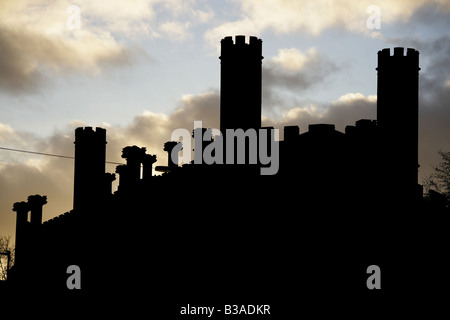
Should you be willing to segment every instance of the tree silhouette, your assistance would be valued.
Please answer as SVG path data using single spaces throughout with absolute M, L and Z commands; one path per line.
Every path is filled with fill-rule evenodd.
M 9 267 L 10 268 L 14 265 L 15 249 L 11 242 L 11 237 L 4 236 L 0 236 L 0 280 L 5 280 L 7 279 L 8 267 L 8 258 L 7 256 L 9 251 L 10 258 Z
M 438 192 L 446 197 L 447 207 L 450 201 L 450 152 L 439 151 L 439 155 L 442 157 L 442 162 L 438 165 L 433 168 L 433 173 L 428 176 L 424 181 L 424 185 L 429 194 L 431 189 L 433 191 Z

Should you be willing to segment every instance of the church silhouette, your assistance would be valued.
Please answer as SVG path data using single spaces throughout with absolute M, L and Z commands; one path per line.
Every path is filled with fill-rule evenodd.
M 115 173 L 105 173 L 106 129 L 86 127 L 75 129 L 75 153 L 73 210 L 42 223 L 42 210 L 47 201 L 46 196 L 30 195 L 26 201 L 15 203 L 13 209 L 17 216 L 16 233 L 16 262 L 8 277 L 8 288 L 12 295 L 32 292 L 33 299 L 43 299 L 55 293 L 67 301 L 101 297 L 115 308 L 126 308 L 136 313 L 150 305 L 152 309 L 148 313 L 163 319 L 183 318 L 179 313 L 183 305 L 270 304 L 272 313 L 265 318 L 281 319 L 285 315 L 301 315 L 303 310 L 339 313 L 348 310 L 394 307 L 391 297 L 414 299 L 423 291 L 434 288 L 442 264 L 439 243 L 444 240 L 436 215 L 437 211 L 422 199 L 422 189 L 418 182 L 418 137 L 419 51 L 397 47 L 378 51 L 377 119 L 360 119 L 340 133 L 333 124 L 311 124 L 306 132 L 300 132 L 299 126 L 284 126 L 284 140 L 276 142 L 279 148 L 279 169 L 274 175 L 260 175 L 262 163 L 222 164 L 190 163 L 180 165 L 169 156 L 179 142 L 169 141 L 163 146 L 169 157 L 168 165 L 158 163 L 155 155 L 148 154 L 145 147 L 126 146 L 121 153 L 127 164 L 117 166 Z M 262 39 L 240 36 L 221 39 L 220 129 L 251 129 L 272 130 L 261 125 L 262 99 Z M 67 268 L 72 265 L 80 266 L 81 274 L 81 290 L 67 288 Z M 381 290 L 369 290 L 366 284 L 370 264 L 381 268 Z M 113 193 L 111 184 L 119 176 L 119 189 Z M 197 128 L 203 135 L 209 128 Z M 163 173 L 156 176 L 154 169 Z

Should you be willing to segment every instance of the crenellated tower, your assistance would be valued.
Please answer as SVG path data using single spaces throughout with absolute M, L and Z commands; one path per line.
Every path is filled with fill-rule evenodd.
M 401 47 L 395 47 L 392 56 L 389 47 L 378 52 L 378 70 L 377 113 L 377 124 L 380 135 L 381 164 L 386 175 L 386 184 L 391 195 L 395 193 L 397 198 L 407 201 L 416 196 L 418 179 L 418 104 L 419 82 L 419 52 L 409 47 L 406 51 Z
M 106 144 L 106 129 L 97 127 L 94 131 L 92 127 L 80 127 L 75 130 L 75 157 L 74 180 L 74 210 L 84 210 L 96 205 L 106 194 L 105 180 Z
M 221 40 L 221 77 L 220 100 L 220 130 L 224 133 L 226 129 L 234 129 L 241 128 L 245 130 L 249 128 L 253 128 L 257 129 L 261 127 L 262 79 L 262 40 L 252 36 L 249 39 L 249 43 L 245 43 L 245 36 L 237 35 L 234 43 L 231 35 Z

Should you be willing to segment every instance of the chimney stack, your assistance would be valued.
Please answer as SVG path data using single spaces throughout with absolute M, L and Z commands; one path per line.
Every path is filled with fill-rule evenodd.
M 28 197 L 28 201 L 29 207 L 31 211 L 31 216 L 30 220 L 32 227 L 37 226 L 42 224 L 42 212 L 43 207 L 47 202 L 47 196 L 35 195 L 31 195 Z
M 25 249 L 27 241 L 26 240 L 26 232 L 28 221 L 28 214 L 30 207 L 28 203 L 24 201 L 14 203 L 13 207 L 13 211 L 17 214 L 16 219 L 16 223 L 15 246 L 15 265 L 20 267 L 22 263 L 22 259 L 23 253 L 26 249 Z

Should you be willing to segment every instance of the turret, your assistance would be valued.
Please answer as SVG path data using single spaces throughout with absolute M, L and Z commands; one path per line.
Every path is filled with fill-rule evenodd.
M 237 35 L 234 43 L 232 37 L 228 36 L 221 40 L 221 77 L 220 108 L 220 129 L 223 134 L 226 129 L 234 129 L 241 128 L 245 130 L 249 128 L 259 129 L 261 126 L 262 76 L 262 40 L 252 36 L 249 39 L 249 43 L 245 43 L 245 36 Z
M 25 254 L 27 241 L 26 240 L 28 225 L 29 224 L 28 219 L 28 214 L 30 207 L 28 203 L 24 201 L 14 203 L 13 207 L 13 211 L 16 212 L 16 223 L 15 246 L 15 266 L 21 266 L 22 256 Z
M 391 56 L 390 49 L 386 48 L 378 52 L 378 65 L 377 124 L 380 136 L 380 147 L 382 171 L 386 174 L 385 181 L 392 187 L 387 187 L 387 193 L 399 199 L 403 202 L 407 202 L 416 197 L 418 178 L 418 119 L 419 69 L 419 53 L 416 49 L 408 48 L 405 55 L 405 49 L 397 46 Z
M 74 210 L 84 210 L 96 205 L 104 197 L 105 183 L 106 140 L 106 130 L 98 127 L 94 130 L 90 127 L 80 128 L 75 129 L 75 158 L 74 181 Z

